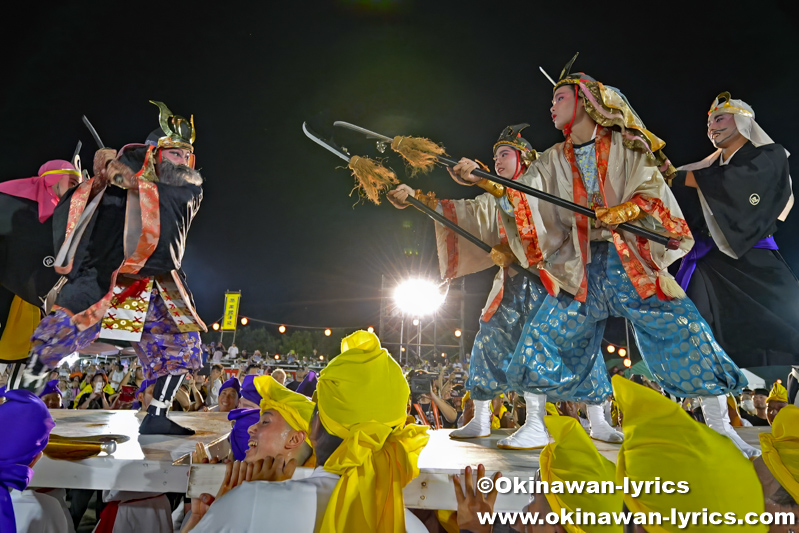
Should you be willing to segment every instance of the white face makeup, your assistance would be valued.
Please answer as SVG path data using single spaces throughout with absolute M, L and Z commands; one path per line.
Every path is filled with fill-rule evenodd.
M 735 123 L 734 115 L 730 113 L 715 113 L 708 118 L 708 128 L 707 135 L 716 148 L 725 148 L 740 138 L 741 135 Z
M 513 178 L 517 168 L 518 160 L 517 151 L 509 146 L 503 145 L 498 148 L 494 157 L 495 166 L 495 170 L 498 175 L 504 178 L 511 179 Z

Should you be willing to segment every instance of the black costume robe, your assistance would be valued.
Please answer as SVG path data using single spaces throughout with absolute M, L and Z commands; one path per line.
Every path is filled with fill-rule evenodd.
M 0 193 L 0 339 L 5 331 L 14 295 L 37 307 L 42 307 L 43 300 L 58 281 L 60 276 L 53 269 L 54 259 L 53 230 L 52 217 L 39 223 L 39 209 L 36 201 Z M 11 362 L 4 355 L 0 352 L 0 362 Z
M 68 281 L 61 290 L 56 301 L 57 305 L 76 313 L 83 311 L 98 301 L 110 290 L 112 276 L 125 259 L 123 239 L 126 224 L 128 191 L 114 186 L 108 186 L 81 239 L 75 253 L 72 271 L 67 275 Z M 166 274 L 173 270 L 177 270 L 190 301 L 185 303 L 194 306 L 181 266 L 188 230 L 202 200 L 202 187 L 173 177 L 169 182 L 155 182 L 159 194 L 160 234 L 157 247 L 140 271 L 133 277 L 142 278 Z M 58 250 L 64 243 L 71 199 L 75 189 L 71 189 L 56 209 L 52 218 L 55 231 L 55 245 Z M 137 148 L 123 153 L 119 159 L 134 171 L 140 171 L 147 148 Z
M 778 218 L 788 202 L 791 192 L 787 154 L 781 145 L 774 144 L 757 147 L 748 142 L 735 153 L 728 164 L 720 165 L 718 160 L 706 168 L 693 171 L 698 187 L 736 259 L 721 251 L 717 245 L 698 261 L 686 292 L 710 326 L 717 341 L 740 367 L 799 364 L 799 284 L 788 266 L 776 250 L 752 248 L 759 241 L 776 232 Z M 679 171 L 673 182 L 673 192 L 696 239 L 711 238 L 697 189 L 685 186 L 686 171 Z

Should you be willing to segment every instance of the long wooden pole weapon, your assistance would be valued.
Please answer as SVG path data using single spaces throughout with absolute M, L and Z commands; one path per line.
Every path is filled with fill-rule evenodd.
M 518 182 L 476 168 L 472 173 L 483 178 L 530 195 L 558 206 L 596 220 L 596 213 L 589 208 Z M 656 233 L 626 222 L 617 226 L 618 229 L 643 237 L 649 240 L 663 245 L 669 249 L 679 249 L 680 240 Z M 391 138 L 343 121 L 336 121 L 333 125 L 356 131 L 384 143 L 393 143 L 398 139 L 405 140 L 414 138 L 403 137 Z M 455 166 L 459 162 L 443 155 L 443 150 L 439 153 L 422 153 L 422 158 L 451 167 Z M 407 158 L 407 156 L 398 145 L 394 150 Z M 425 144 L 434 144 L 427 140 Z
M 492 247 L 477 237 L 443 216 L 420 201 L 413 197 L 409 196 L 406 201 L 411 205 L 446 227 L 452 230 L 466 239 L 470 242 L 488 253 L 491 253 Z M 308 128 L 307 124 L 303 123 L 303 130 L 306 136 L 314 142 L 346 161 L 350 163 L 354 156 L 349 155 L 331 141 L 325 140 Z M 516 263 L 511 263 L 508 267 L 523 275 L 535 283 L 542 284 L 541 280 L 536 274 Z M 397 180 L 394 184 L 399 184 Z

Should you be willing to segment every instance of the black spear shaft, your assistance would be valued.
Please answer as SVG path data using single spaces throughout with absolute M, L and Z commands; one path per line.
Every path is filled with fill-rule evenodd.
M 490 254 L 492 250 L 492 247 L 477 237 L 443 216 L 412 196 L 408 196 L 406 201 L 422 212 L 426 214 L 433 219 L 462 236 L 481 249 Z M 543 285 L 539 277 L 529 270 L 516 263 L 511 263 L 509 267 L 534 282 Z
M 411 205 L 465 238 L 483 250 L 490 254 L 492 250 L 492 247 L 456 224 L 441 215 L 413 197 L 409 195 L 406 200 Z M 306 136 L 314 142 L 344 160 L 349 162 L 351 158 L 350 154 L 346 152 L 331 141 L 322 138 L 310 129 L 306 123 L 303 123 L 303 130 Z M 543 285 L 539 277 L 527 269 L 513 262 L 509 267 L 525 276 L 532 281 L 537 283 Z
M 501 177 L 479 169 L 475 169 L 471 173 L 489 180 L 538 198 L 592 219 L 597 219 L 595 212 L 589 208 L 573 202 L 506 178 Z M 618 225 L 616 228 L 642 237 L 665 246 L 669 249 L 679 249 L 680 239 L 667 237 L 626 222 Z M 394 139 L 343 121 L 335 121 L 334 125 L 360 132 L 368 137 L 377 139 L 382 142 L 391 143 Z M 440 155 L 434 155 L 441 164 L 452 167 L 458 164 L 456 160 Z
M 512 180 L 486 172 L 478 168 L 471 173 L 519 191 L 593 219 L 598 218 L 592 209 Z M 678 249 L 680 243 L 678 239 L 664 236 L 626 222 L 615 226 L 620 230 L 640 236 L 652 241 L 663 245 L 669 249 Z M 451 167 L 459 162 L 443 156 L 435 156 L 441 163 Z

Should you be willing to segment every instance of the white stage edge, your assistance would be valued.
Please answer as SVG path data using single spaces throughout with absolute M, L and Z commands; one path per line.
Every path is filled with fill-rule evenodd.
M 102 455 L 79 461 L 59 461 L 45 457 L 35 466 L 35 475 L 31 487 L 73 488 L 106 490 L 110 489 L 149 492 L 185 492 L 194 497 L 205 492 L 215 495 L 224 477 L 225 465 L 189 464 L 188 457 L 199 441 L 211 449 L 226 450 L 230 424 L 225 413 L 170 413 L 170 417 L 180 424 L 194 429 L 197 433 L 190 437 L 138 435 L 138 426 L 143 415 L 130 411 L 88 411 L 65 410 L 51 412 L 56 422 L 55 434 L 73 437 L 96 435 L 126 435 L 129 440 L 120 444 L 113 455 Z M 404 489 L 405 505 L 411 508 L 456 510 L 456 504 L 451 476 L 460 473 L 466 465 L 484 464 L 488 476 L 499 470 L 505 477 L 531 478 L 538 467 L 540 450 L 520 451 L 498 449 L 495 442 L 509 434 L 512 430 L 495 430 L 490 437 L 464 440 L 449 439 L 449 430 L 430 430 L 430 440 L 419 458 L 420 475 Z M 528 494 L 499 494 L 496 511 L 519 511 L 530 501 Z M 744 441 L 759 448 L 758 433 L 771 430 L 769 426 L 756 428 L 737 428 Z M 594 441 L 601 454 L 615 462 L 620 445 Z M 305 477 L 310 474 L 310 469 L 298 468 L 295 477 Z

